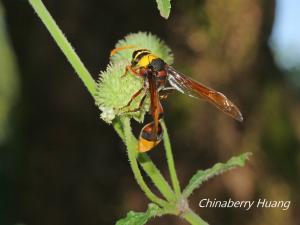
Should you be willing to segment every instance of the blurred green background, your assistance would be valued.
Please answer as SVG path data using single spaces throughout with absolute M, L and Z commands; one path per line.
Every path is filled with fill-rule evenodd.
M 170 20 L 165 20 L 160 17 L 154 0 L 78 1 L 62 1 L 44 0 L 46 5 L 95 78 L 107 66 L 109 53 L 116 42 L 130 32 L 149 31 L 164 39 L 175 53 L 175 68 L 226 94 L 240 107 L 245 119 L 244 124 L 239 124 L 206 103 L 178 94 L 171 95 L 164 103 L 165 115 L 174 149 L 175 160 L 181 182 L 184 186 L 195 170 L 208 168 L 218 161 L 224 161 L 237 153 L 249 151 L 255 153 L 247 167 L 227 173 L 208 182 L 191 197 L 190 206 L 212 225 L 300 225 L 300 175 L 300 61 L 298 57 L 300 52 L 299 18 L 300 5 L 294 0 L 246 0 L 210 1 L 198 0 L 173 1 Z M 88 225 L 112 224 L 129 210 L 144 211 L 148 201 L 136 184 L 129 167 L 123 144 L 110 126 L 99 120 L 99 112 L 90 96 L 31 8 L 26 0 L 1 0 L 0 13 L 0 225 L 20 224 L 37 225 Z M 198 204 L 203 197 L 208 198 L 244 200 L 257 200 L 264 197 L 273 200 L 291 200 L 290 210 L 255 208 L 249 211 L 242 209 L 199 209 Z M 167 167 L 161 147 L 149 153 L 167 176 Z M 149 224 L 188 224 L 173 216 L 153 219 Z M 291 16 L 287 23 L 281 23 L 284 16 L 282 9 Z M 291 3 L 294 14 L 283 3 Z M 285 39 L 284 33 L 299 38 Z M 137 132 L 142 126 L 134 123 Z M 276 26 L 270 41 L 274 21 Z M 281 45 L 283 40 L 289 45 Z

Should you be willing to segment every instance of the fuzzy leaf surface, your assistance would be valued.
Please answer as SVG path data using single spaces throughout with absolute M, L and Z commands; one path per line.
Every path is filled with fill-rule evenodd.
M 201 186 L 204 182 L 211 178 L 218 175 L 235 168 L 244 166 L 246 162 L 251 154 L 249 153 L 245 153 L 238 156 L 233 157 L 225 163 L 219 163 L 215 164 L 212 168 L 205 170 L 198 170 L 194 176 L 190 179 L 189 183 L 183 192 L 183 196 L 186 198 L 192 194 L 194 190 Z
M 159 215 L 161 213 L 161 209 L 155 204 L 151 203 L 151 205 L 150 203 L 146 212 L 136 212 L 132 211 L 128 212 L 126 217 L 121 219 L 118 221 L 117 221 L 116 225 L 143 225 L 149 221 L 149 220 L 155 216 Z

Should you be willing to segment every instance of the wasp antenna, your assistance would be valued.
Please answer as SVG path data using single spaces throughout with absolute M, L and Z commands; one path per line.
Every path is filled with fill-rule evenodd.
M 137 48 L 137 46 L 131 45 L 125 45 L 127 46 L 118 47 L 112 50 L 110 54 L 110 57 L 114 55 L 120 51 L 127 49 Z

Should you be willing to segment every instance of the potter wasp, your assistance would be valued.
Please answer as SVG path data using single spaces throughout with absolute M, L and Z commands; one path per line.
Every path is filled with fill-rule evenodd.
M 138 49 L 133 52 L 132 57 L 131 64 L 126 67 L 124 76 L 129 72 L 144 79 L 144 86 L 134 94 L 131 99 L 125 107 L 130 105 L 133 100 L 142 93 L 145 93 L 140 103 L 140 107 L 142 106 L 147 94 L 150 96 L 150 112 L 153 119 L 153 122 L 146 124 L 141 130 L 139 138 L 139 144 L 138 148 L 139 152 L 145 152 L 154 148 L 162 140 L 163 132 L 160 120 L 163 116 L 163 109 L 160 100 L 167 97 L 170 92 L 176 90 L 189 96 L 206 100 L 225 113 L 238 121 L 243 121 L 242 115 L 239 109 L 223 94 L 203 85 L 196 81 L 178 72 L 172 67 L 166 63 L 160 58 L 155 55 L 150 51 L 146 49 Z M 125 46 L 112 50 L 111 56 L 124 49 L 129 48 L 136 48 L 133 46 Z

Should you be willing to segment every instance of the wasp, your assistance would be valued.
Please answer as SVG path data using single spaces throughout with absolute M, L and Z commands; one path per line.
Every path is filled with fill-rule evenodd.
M 150 95 L 150 111 L 153 121 L 145 125 L 140 132 L 138 148 L 138 152 L 145 152 L 150 150 L 159 144 L 163 136 L 163 132 L 160 120 L 163 116 L 163 108 L 160 100 L 165 98 L 174 90 L 176 90 L 191 97 L 203 99 L 209 102 L 222 111 L 236 120 L 242 122 L 243 118 L 241 113 L 237 106 L 223 94 L 211 88 L 207 87 L 200 83 L 177 71 L 172 67 L 166 63 L 160 58 L 147 49 L 137 49 L 132 54 L 132 59 L 130 65 L 126 66 L 124 76 L 129 72 L 144 79 L 144 86 L 133 95 L 131 99 L 125 107 L 130 105 L 133 100 L 142 93 L 144 93 L 139 108 L 141 107 L 147 95 Z M 129 47 L 122 47 L 112 50 L 111 56 L 126 48 L 134 48 L 131 46 Z

